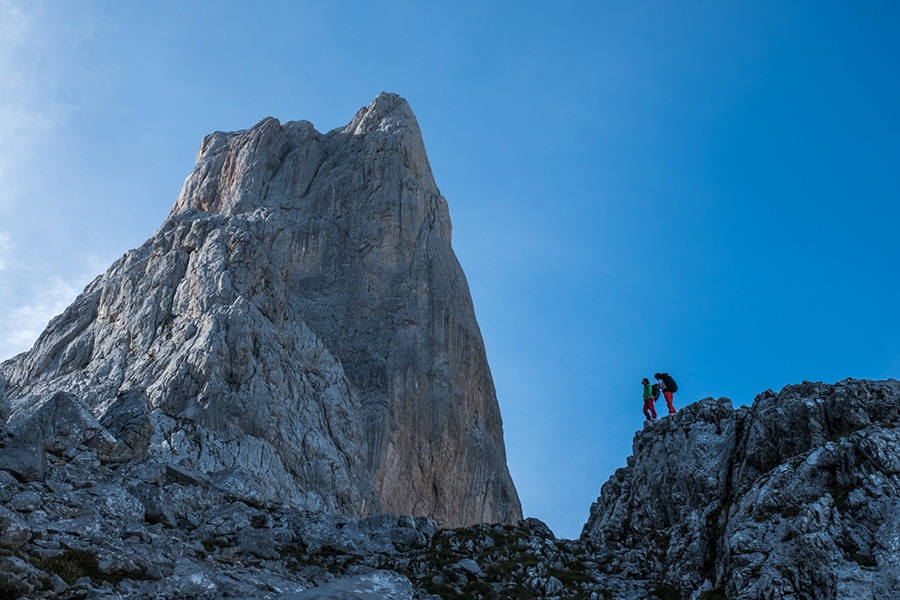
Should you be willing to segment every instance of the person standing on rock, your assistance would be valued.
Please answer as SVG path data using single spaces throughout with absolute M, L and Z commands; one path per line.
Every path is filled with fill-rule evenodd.
M 673 405 L 673 394 L 677 391 L 678 387 L 674 379 L 667 373 L 655 373 L 654 377 L 661 389 L 667 405 L 669 414 L 675 414 L 676 411 Z
M 643 398 L 644 402 L 643 409 L 643 413 L 648 420 L 657 418 L 654 403 L 655 399 L 653 392 L 653 388 L 647 378 L 642 379 L 643 389 Z

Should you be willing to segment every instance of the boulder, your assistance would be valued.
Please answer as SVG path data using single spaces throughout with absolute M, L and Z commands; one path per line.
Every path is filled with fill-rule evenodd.
M 304 591 L 279 595 L 276 600 L 412 600 L 414 596 L 414 590 L 408 578 L 390 571 L 376 571 L 369 574 L 340 578 L 317 587 Z
M 255 479 L 248 471 L 239 467 L 232 467 L 215 473 L 210 476 L 210 483 L 215 487 L 226 494 L 231 500 L 238 500 L 255 507 L 262 507 L 268 502 L 274 500 L 262 484 Z
M 16 439 L 0 448 L 0 470 L 6 471 L 13 474 L 21 481 L 44 481 L 47 464 L 46 452 L 43 443 L 30 443 L 20 439 Z
M 137 499 L 141 502 L 144 512 L 143 518 L 150 523 L 160 523 L 169 527 L 174 527 L 177 523 L 177 519 L 170 505 L 170 501 L 166 496 L 165 492 L 159 487 L 153 484 L 141 483 L 134 487 L 132 492 Z
M 83 445 L 89 445 L 106 450 L 115 446 L 115 440 L 72 393 L 58 391 L 44 401 L 40 401 L 31 409 L 20 412 L 11 424 L 10 428 L 15 437 L 17 443 L 39 445 L 52 452 L 60 454 Z
M 129 459 L 141 460 L 147 457 L 154 428 L 150 415 L 151 410 L 150 401 L 144 389 L 133 389 L 119 393 L 114 401 L 106 410 L 99 421 L 118 442 L 112 453 L 113 457 L 123 460 Z
M 0 505 L 0 546 L 3 546 L 14 549 L 18 549 L 25 545 L 32 537 L 32 531 L 26 521 L 21 518 L 14 512 Z

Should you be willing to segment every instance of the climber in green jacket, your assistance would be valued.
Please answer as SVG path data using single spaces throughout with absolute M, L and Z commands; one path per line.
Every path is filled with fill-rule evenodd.
M 643 413 L 647 419 L 656 419 L 657 417 L 654 404 L 656 398 L 654 396 L 652 387 L 648 379 L 644 378 L 642 381 L 643 387 L 643 401 L 644 399 Z

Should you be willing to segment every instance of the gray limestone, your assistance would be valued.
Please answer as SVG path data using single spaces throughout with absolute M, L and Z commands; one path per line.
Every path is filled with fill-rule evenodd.
M 110 459 L 101 445 L 84 443 L 63 452 L 47 451 L 41 478 L 29 480 L 3 466 L 0 475 L 0 593 L 47 599 L 261 598 L 393 597 L 414 600 L 445 598 L 532 598 L 728 600 L 900 598 L 900 458 L 900 381 L 845 381 L 832 385 L 807 383 L 759 395 L 753 405 L 733 410 L 729 400 L 705 399 L 686 406 L 677 414 L 647 424 L 635 437 L 634 455 L 603 487 L 580 540 L 558 540 L 544 523 L 531 517 L 513 524 L 482 524 L 449 530 L 439 528 L 432 518 L 379 513 L 360 518 L 329 511 L 309 511 L 270 499 L 251 473 L 239 465 L 211 471 L 157 459 L 152 450 L 144 460 Z M 37 408 L 31 416 L 45 424 L 44 413 L 80 416 L 70 398 L 62 396 Z M 139 394 L 132 394 L 122 413 L 143 419 Z M 62 422 L 96 429 L 92 420 L 75 418 Z M 64 427 L 61 436 L 78 434 L 79 427 Z
M 696 599 L 706 592 L 737 600 L 780 598 L 854 599 L 900 597 L 900 394 L 900 382 L 846 380 L 833 385 L 806 383 L 760 394 L 751 406 L 733 410 L 728 399 L 706 399 L 688 406 L 676 415 L 648 423 L 635 437 L 633 457 L 604 486 L 581 536 L 597 554 L 609 560 L 611 571 L 630 577 L 660 581 Z
M 413 587 L 408 578 L 390 571 L 375 571 L 368 574 L 342 578 L 302 592 L 285 594 L 276 598 L 278 600 L 412 600 L 414 596 Z
M 65 312 L 52 320 L 32 349 L 0 365 L 0 413 L 14 437 L 46 442 L 56 454 L 79 445 L 96 446 L 102 461 L 154 460 L 213 475 L 235 496 L 253 503 L 279 502 L 306 509 L 359 517 L 384 511 L 430 517 L 447 526 L 519 520 L 522 511 L 506 465 L 500 411 L 465 278 L 452 250 L 449 212 L 433 180 L 416 118 L 403 98 L 382 93 L 346 126 L 322 135 L 307 121 L 283 123 L 268 117 L 249 130 L 208 135 L 169 217 L 148 242 L 126 254 L 86 288 Z
M 0 447 L 0 468 L 3 472 L 12 474 L 22 481 L 42 481 L 45 475 L 46 463 L 46 451 L 44 445 L 40 443 L 30 443 L 13 440 Z

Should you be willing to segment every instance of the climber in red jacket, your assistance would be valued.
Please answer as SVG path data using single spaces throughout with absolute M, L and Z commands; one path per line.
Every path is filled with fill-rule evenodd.
M 678 387 L 674 379 L 667 373 L 655 373 L 654 377 L 662 390 L 668 409 L 668 414 L 675 414 L 676 411 L 673 405 L 673 393 L 677 391 Z

